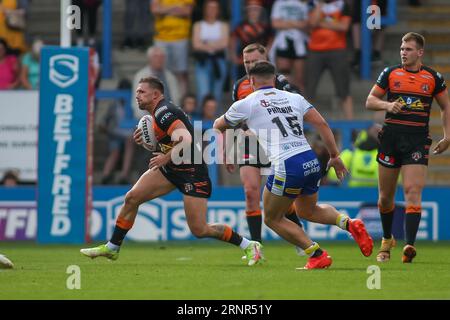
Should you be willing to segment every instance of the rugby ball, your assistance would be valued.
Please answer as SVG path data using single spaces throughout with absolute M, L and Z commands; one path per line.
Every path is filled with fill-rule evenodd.
M 150 115 L 145 115 L 140 119 L 138 124 L 138 128 L 142 130 L 142 134 L 143 142 L 142 146 L 146 149 L 150 151 L 156 151 L 158 143 L 154 132 L 153 125 L 153 117 Z

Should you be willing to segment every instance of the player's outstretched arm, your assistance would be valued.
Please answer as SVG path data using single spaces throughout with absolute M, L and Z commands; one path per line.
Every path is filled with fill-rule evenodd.
M 312 125 L 319 133 L 330 155 L 330 159 L 328 163 L 327 170 L 331 167 L 335 168 L 336 175 L 341 181 L 345 176 L 348 172 L 348 171 L 339 156 L 339 151 L 333 134 L 327 122 L 316 109 L 312 108 L 304 115 L 304 120 Z
M 439 105 L 441 109 L 441 119 L 442 117 L 444 135 L 443 137 L 434 148 L 433 151 L 434 154 L 439 154 L 445 151 L 450 145 L 450 102 L 447 89 L 442 92 L 442 93 L 438 94 L 435 98 Z

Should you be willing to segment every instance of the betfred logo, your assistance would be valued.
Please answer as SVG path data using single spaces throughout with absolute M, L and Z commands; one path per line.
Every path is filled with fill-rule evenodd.
M 51 57 L 49 63 L 49 78 L 52 83 L 61 88 L 66 88 L 74 84 L 78 80 L 79 76 L 79 58 L 73 55 L 67 54 L 60 54 Z

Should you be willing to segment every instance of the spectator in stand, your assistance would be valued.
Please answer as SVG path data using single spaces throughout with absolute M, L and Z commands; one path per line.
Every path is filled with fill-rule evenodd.
M 203 11 L 204 5 L 208 0 L 196 0 L 194 8 L 193 7 L 192 22 L 194 23 L 203 19 Z M 220 13 L 223 20 L 228 21 L 230 17 L 230 1 L 228 0 L 218 0 L 218 1 L 220 5 Z
M 100 129 L 109 136 L 109 154 L 105 162 L 102 174 L 101 184 L 110 184 L 114 182 L 114 170 L 122 156 L 122 167 L 119 176 L 118 182 L 121 184 L 126 184 L 130 183 L 129 176 L 135 149 L 135 145 L 133 137 L 134 128 L 121 128 L 120 124 L 126 115 L 125 105 L 122 100 L 117 100 L 109 107 L 105 118 L 105 122 L 101 125 Z M 119 83 L 117 90 L 122 90 L 131 89 L 131 82 L 127 79 L 122 79 Z
M 217 101 L 213 95 L 209 95 L 205 96 L 203 101 L 202 104 L 202 120 L 211 121 L 215 120 L 217 117 L 217 113 L 218 103 Z
M 29 0 L 0 0 L 0 38 L 3 38 L 8 44 L 12 51 L 17 55 L 28 50 L 25 41 L 25 27 L 26 19 L 25 19 L 28 7 Z M 10 21 L 23 22 L 24 26 L 20 26 L 21 23 L 15 23 L 13 26 Z M 10 14 L 10 18 L 14 16 L 15 18 L 11 20 L 7 18 Z
M 219 13 L 220 5 L 218 0 L 207 0 L 204 4 L 202 20 L 194 24 L 193 29 L 192 45 L 195 62 L 195 69 L 197 96 L 197 101 L 203 101 L 204 97 L 209 94 L 213 95 L 218 103 L 221 103 L 227 71 L 227 62 L 225 58 L 226 49 L 229 43 L 229 28 L 228 24 L 219 20 L 220 12 Z
M 179 91 L 182 97 L 187 92 L 188 84 L 188 58 L 190 37 L 191 19 L 193 8 L 195 0 L 152 0 L 151 5 L 151 11 L 155 17 L 155 23 L 154 27 L 155 31 L 154 40 L 154 44 L 165 49 L 167 57 L 167 65 L 170 71 L 176 75 L 180 87 Z
M 87 16 L 88 30 L 88 46 L 95 46 L 96 41 L 97 21 L 98 9 L 102 3 L 102 0 L 73 0 L 72 4 L 80 7 L 81 11 L 81 28 L 76 30 L 77 38 L 77 46 L 85 46 L 84 32 L 85 28 L 84 27 L 84 17 Z
M 31 52 L 26 53 L 22 58 L 20 77 L 21 83 L 21 87 L 28 90 L 35 90 L 39 89 L 40 65 L 40 56 L 41 50 L 44 44 L 42 40 L 36 38 L 33 42 Z
M 150 19 L 149 0 L 126 0 L 125 5 L 124 26 L 125 38 L 122 44 L 122 48 L 140 48 L 145 50 L 147 41 L 145 40 L 148 33 L 148 27 Z
M 202 114 L 201 118 L 202 124 L 202 128 L 201 137 L 203 137 L 206 130 L 211 129 L 213 126 L 214 122 L 217 117 L 217 110 L 218 104 L 216 100 L 213 95 L 207 95 L 202 102 Z M 202 143 L 203 151 L 211 145 L 212 141 L 203 141 Z M 208 154 L 205 154 L 206 160 L 209 162 L 213 160 Z
M 195 95 L 191 93 L 188 93 L 183 97 L 181 105 L 182 110 L 186 113 L 191 121 L 192 122 L 196 120 L 200 120 L 198 114 L 196 113 L 197 105 L 196 95 Z
M 274 51 L 276 59 L 275 59 L 277 68 L 280 73 L 288 77 L 289 81 L 299 88 L 304 93 L 304 72 L 305 60 L 307 53 L 307 47 L 308 35 L 307 37 L 309 5 L 306 1 L 294 0 L 276 0 L 273 6 L 271 17 L 272 26 L 276 31 L 275 38 L 272 49 Z
M 347 56 L 347 47 L 346 38 L 351 22 L 351 18 L 348 6 L 343 0 L 326 0 L 322 1 L 317 1 L 315 6 L 310 15 L 309 22 L 312 31 L 310 36 L 309 49 L 307 64 L 306 95 L 309 99 L 313 99 L 321 76 L 325 69 L 329 69 L 335 86 L 336 93 L 342 105 L 344 113 L 345 119 L 349 120 L 353 119 L 353 102 L 350 93 L 350 68 Z
M 133 92 L 135 92 L 139 84 L 140 79 L 150 76 L 155 76 L 163 82 L 165 86 L 165 91 L 164 95 L 167 99 L 172 100 L 174 104 L 179 105 L 180 101 L 180 91 L 177 80 L 173 73 L 166 68 L 166 54 L 163 48 L 156 46 L 148 47 L 147 56 L 148 61 L 146 66 L 141 69 L 135 74 L 133 82 Z M 136 100 L 132 99 L 133 112 L 136 119 L 137 120 L 147 113 L 139 109 Z
M 238 68 L 238 79 L 247 74 L 244 66 L 242 54 L 243 48 L 252 43 L 258 43 L 264 46 L 269 50 L 273 39 L 272 31 L 269 23 L 267 23 L 264 17 L 264 9 L 262 0 L 247 0 L 245 9 L 246 11 L 246 18 L 241 24 L 236 27 L 231 36 L 230 47 L 230 56 L 231 60 Z
M 377 161 L 378 143 L 378 135 L 381 129 L 380 125 L 375 124 L 370 126 L 367 130 L 363 130 L 359 132 L 353 144 L 354 148 L 352 149 L 346 149 L 341 152 L 340 157 L 344 163 L 350 174 L 347 178 L 349 187 L 378 187 L 378 165 Z M 329 183 L 332 184 L 338 185 L 340 182 L 336 175 L 334 170 L 329 170 L 326 177 Z
M 13 187 L 19 185 L 19 175 L 16 171 L 12 170 L 7 170 L 9 171 L 6 171 L 2 179 L 0 184 L 6 187 Z
M 19 74 L 19 65 L 18 60 L 16 56 L 12 54 L 10 54 L 10 50 L 7 43 L 4 39 L 0 38 L 0 90 L 10 90 L 14 89 L 18 87 L 20 83 Z

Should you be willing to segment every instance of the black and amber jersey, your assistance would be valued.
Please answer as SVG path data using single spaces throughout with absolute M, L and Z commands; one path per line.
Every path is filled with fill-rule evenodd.
M 254 91 L 249 80 L 247 75 L 240 79 L 235 82 L 233 86 L 232 96 L 233 102 L 244 99 L 246 97 Z M 285 76 L 277 73 L 275 81 L 275 88 L 293 93 L 300 93 L 300 90 L 296 87 L 290 84 Z
M 414 72 L 406 70 L 402 65 L 393 66 L 385 68 L 379 77 L 374 88 L 381 93 L 387 93 L 387 99 L 389 102 L 398 101 L 403 105 L 400 112 L 396 114 L 387 112 L 385 118 L 385 126 L 404 132 L 428 132 L 428 127 L 432 102 L 434 97 L 444 92 L 447 88 L 444 80 L 441 74 L 426 66 L 422 66 L 419 70 Z
M 194 142 L 194 129 L 188 117 L 184 111 L 167 100 L 162 99 L 155 108 L 152 116 L 154 117 L 153 127 L 158 144 L 161 152 L 166 153 L 174 146 L 171 136 L 178 123 L 183 123 L 191 135 Z M 200 165 L 203 165 L 203 158 L 198 156 L 195 158 L 195 152 L 201 152 L 201 149 L 196 150 L 193 142 L 191 147 L 190 164 L 175 165 L 178 167 L 188 166 L 192 167 L 196 158 L 202 159 Z M 172 167 L 175 166 L 171 161 L 168 166 Z

